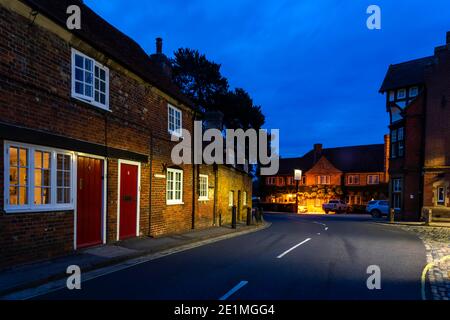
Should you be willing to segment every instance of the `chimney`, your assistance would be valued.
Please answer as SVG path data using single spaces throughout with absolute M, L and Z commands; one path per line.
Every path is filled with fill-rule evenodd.
M 161 37 L 157 37 L 159 38 L 156 38 L 156 54 L 162 54 L 163 39 Z
M 150 59 L 159 69 L 163 75 L 169 79 L 173 78 L 172 77 L 172 69 L 170 60 L 163 54 L 162 49 L 163 43 L 163 39 L 159 37 L 157 38 L 156 39 L 156 53 L 150 55 Z
M 322 153 L 323 145 L 321 144 L 314 144 L 314 163 L 318 162 L 320 159 L 322 155 Z

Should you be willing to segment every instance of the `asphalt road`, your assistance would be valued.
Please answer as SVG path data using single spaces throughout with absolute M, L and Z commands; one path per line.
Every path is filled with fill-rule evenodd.
M 272 214 L 265 217 L 273 224 L 270 228 L 251 234 L 207 245 L 134 266 L 130 268 L 105 275 L 82 283 L 82 289 L 75 291 L 64 289 L 41 296 L 36 299 L 110 299 L 195 300 L 200 299 L 217 300 L 221 298 L 231 300 L 261 300 L 360 299 L 421 299 L 420 276 L 426 261 L 424 244 L 415 236 L 390 226 L 374 223 L 369 216 L 344 215 L 340 216 L 299 216 L 283 214 Z M 378 265 L 381 271 L 381 290 L 368 290 L 366 283 L 368 278 L 367 269 L 369 265 Z

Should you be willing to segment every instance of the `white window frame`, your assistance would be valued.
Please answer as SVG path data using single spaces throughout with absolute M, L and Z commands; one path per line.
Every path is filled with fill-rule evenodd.
M 368 175 L 367 178 L 367 184 L 370 185 L 378 185 L 380 182 L 380 176 L 378 175 Z M 377 182 L 374 182 L 375 181 Z
M 416 86 L 412 87 L 409 90 L 409 96 L 410 98 L 414 98 L 418 96 L 419 90 L 420 89 Z
M 109 84 L 110 80 L 109 73 L 109 68 L 101 64 L 94 59 L 73 48 L 72 49 L 72 55 L 71 68 L 72 72 L 71 79 L 71 96 L 76 99 L 90 104 L 96 107 L 109 111 Z M 93 66 L 93 70 L 92 96 L 87 96 L 83 94 L 76 93 L 75 86 L 76 80 L 75 73 L 76 71 L 75 56 L 78 55 L 84 58 L 92 61 Z M 104 71 L 105 71 L 105 104 L 95 101 L 95 69 L 96 67 Z
M 209 199 L 209 179 L 208 175 L 199 174 L 199 201 L 208 201 Z M 206 179 L 206 184 L 204 181 L 202 184 L 202 179 Z M 206 187 L 205 188 L 205 190 L 202 190 L 202 186 Z M 206 195 L 202 195 L 202 193 L 206 193 Z M 203 191 L 205 192 L 202 192 Z
M 405 89 L 399 89 L 397 92 L 397 99 L 404 99 L 406 98 L 407 90 Z
M 170 104 L 168 104 L 167 114 L 168 128 L 168 132 L 173 136 L 180 137 L 182 136 L 183 120 L 183 111 Z M 176 124 L 175 117 L 174 119 L 175 123 L 174 125 L 175 129 L 176 130 L 171 130 L 170 125 L 171 127 L 170 118 L 170 111 L 173 110 L 174 114 L 174 116 L 178 113 L 180 118 L 180 127 L 178 128 L 176 128 Z
M 36 212 L 63 211 L 74 210 L 75 206 L 74 202 L 76 189 L 75 182 L 76 158 L 75 153 L 70 151 L 23 143 L 18 143 L 11 141 L 4 141 L 4 209 L 6 213 L 23 213 Z M 9 189 L 10 185 L 9 176 L 10 167 L 9 150 L 12 147 L 28 149 L 28 162 L 27 188 L 28 205 L 10 205 Z M 34 205 L 35 173 L 34 155 L 35 151 L 49 152 L 51 154 L 50 165 L 50 204 L 38 205 Z M 71 189 L 70 194 L 70 203 L 60 204 L 57 203 L 57 154 L 69 155 L 71 159 L 70 185 Z
M 183 201 L 183 170 L 171 168 L 167 168 L 166 179 L 166 201 L 167 205 L 177 205 L 184 204 Z M 175 199 L 175 193 L 177 191 L 175 186 L 176 182 L 175 178 L 177 173 L 181 173 L 180 180 L 181 178 L 180 189 L 180 199 Z M 174 193 L 174 198 L 170 199 L 168 198 L 169 194 L 169 173 L 173 173 L 174 180 L 173 181 L 174 185 L 172 190 Z

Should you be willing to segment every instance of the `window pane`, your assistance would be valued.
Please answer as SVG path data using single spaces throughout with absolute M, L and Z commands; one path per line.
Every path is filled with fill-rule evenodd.
M 41 205 L 42 203 L 42 193 L 41 188 L 37 187 L 35 187 L 34 192 L 34 204 L 37 205 Z
M 62 188 L 57 188 L 57 202 L 58 204 L 65 203 L 64 198 L 64 189 Z
M 18 203 L 18 187 L 10 187 L 9 190 L 9 201 L 10 205 L 17 205 Z
M 80 82 L 75 82 L 75 92 L 78 94 L 84 95 L 83 84 Z
M 83 60 L 84 60 L 82 56 L 78 55 L 75 55 L 75 65 L 80 68 L 83 68 Z
M 27 167 L 28 165 L 28 160 L 27 156 L 28 154 L 28 150 L 26 149 L 20 149 L 19 154 L 19 162 L 20 166 Z
M 46 152 L 44 153 L 43 154 L 43 168 L 45 169 L 49 169 L 50 167 L 50 153 Z
M 84 59 L 85 61 L 85 69 L 89 71 L 93 71 L 93 64 L 92 60 L 88 59 Z
M 26 168 L 20 168 L 19 175 L 19 184 L 22 186 L 26 186 L 28 181 L 28 169 Z
M 35 165 L 34 163 L 36 169 L 41 168 L 42 168 L 43 158 L 42 152 L 38 151 L 36 151 L 35 154 L 35 161 L 34 159 Z
M 101 94 L 100 97 L 100 103 L 104 105 L 106 104 L 106 96 L 103 94 Z
M 81 82 L 85 80 L 84 79 L 83 75 L 84 73 L 82 69 L 80 69 L 76 68 L 75 71 L 75 79 Z
M 28 197 L 27 192 L 28 188 L 24 187 L 20 187 L 19 190 L 19 203 L 20 205 L 24 205 L 28 204 Z
M 49 204 L 50 202 L 50 188 L 43 188 L 42 191 L 42 203 L 45 204 Z
M 92 97 L 93 95 L 92 86 L 88 85 L 86 85 L 85 88 L 85 92 L 84 94 L 89 97 Z
M 18 185 L 18 168 L 16 167 L 10 167 L 10 185 Z
M 42 174 L 43 178 L 42 185 L 45 186 L 50 186 L 50 171 L 48 170 L 43 170 Z
M 10 158 L 10 166 L 17 166 L 18 164 L 18 149 L 16 148 L 12 148 L 12 146 L 9 150 L 11 151 L 9 152 Z

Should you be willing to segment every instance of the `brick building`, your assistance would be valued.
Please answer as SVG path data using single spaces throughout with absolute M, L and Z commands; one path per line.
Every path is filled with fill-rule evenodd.
M 180 135 L 182 127 L 192 131 L 194 121 L 198 116 L 192 103 L 172 84 L 166 58 L 162 53 L 162 41 L 158 40 L 156 54 L 148 56 L 138 44 L 105 21 L 81 2 L 64 0 L 16 1 L 0 0 L 0 141 L 2 153 L 0 160 L 0 209 L 0 267 L 60 255 L 82 248 L 143 236 L 154 237 L 208 227 L 231 220 L 231 205 L 236 205 L 239 212 L 244 212 L 251 197 L 251 178 L 242 169 L 225 166 L 173 165 L 171 159 L 172 135 Z M 66 27 L 67 7 L 76 3 L 82 10 L 82 29 L 70 31 Z
M 288 210 L 295 211 L 297 184 L 294 178 L 294 170 L 302 170 L 302 179 L 299 183 L 299 207 L 307 207 L 308 212 L 323 212 L 322 205 L 332 199 L 341 199 L 355 207 L 362 206 L 372 199 L 386 199 L 388 195 L 387 153 L 389 155 L 389 137 L 385 136 L 385 144 L 334 148 L 325 148 L 320 144 L 316 144 L 313 149 L 300 158 L 288 158 L 280 160 L 280 169 L 278 175 L 265 178 L 263 202 L 289 206 Z
M 431 208 L 435 218 L 450 219 L 449 187 L 450 181 L 450 113 L 449 109 L 450 85 L 450 33 L 447 33 L 447 44 L 436 48 L 433 56 L 427 57 L 390 66 L 380 90 L 381 93 L 386 93 L 386 109 L 390 116 L 391 145 L 390 166 L 391 183 L 390 185 L 391 203 L 398 213 L 398 219 L 411 220 L 421 220 L 423 209 Z

